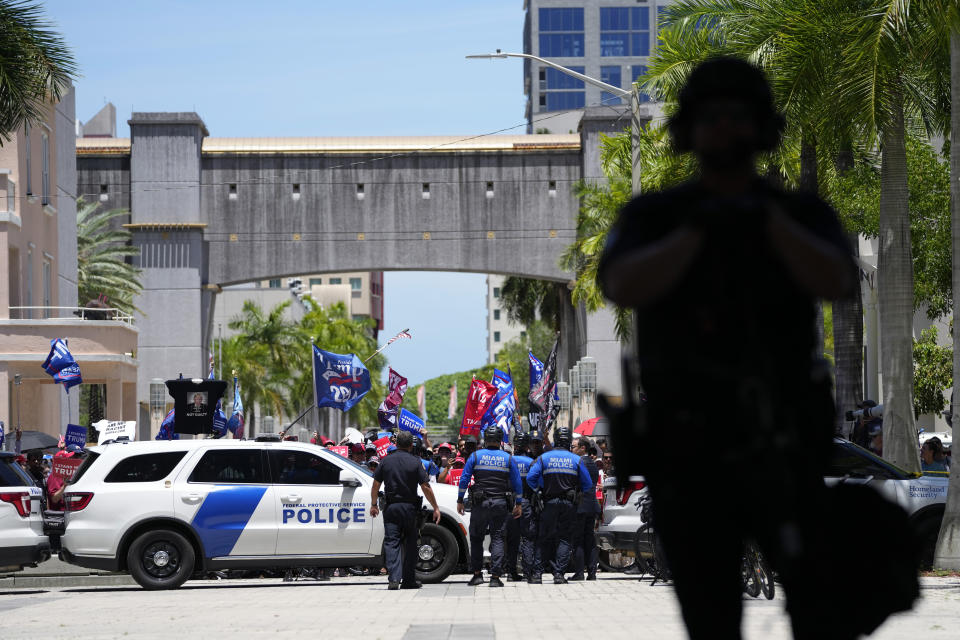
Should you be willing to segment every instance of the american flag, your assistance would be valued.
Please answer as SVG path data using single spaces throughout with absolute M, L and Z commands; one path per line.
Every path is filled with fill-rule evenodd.
M 395 336 L 387 341 L 385 346 L 391 344 L 397 340 L 403 338 L 412 339 L 412 335 L 409 333 L 409 329 L 404 329 Z

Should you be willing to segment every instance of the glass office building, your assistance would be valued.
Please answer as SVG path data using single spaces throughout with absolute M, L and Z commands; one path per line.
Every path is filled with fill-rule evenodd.
M 658 8 L 669 4 L 667 0 L 603 0 L 597 2 L 561 0 L 527 0 L 524 30 L 524 52 L 538 56 L 620 88 L 629 89 L 635 79 L 646 71 L 646 64 L 656 41 L 656 27 Z M 531 60 L 524 60 L 524 90 L 527 98 L 526 115 L 529 132 L 565 133 L 576 130 L 580 115 L 585 107 L 624 104 L 624 99 Z

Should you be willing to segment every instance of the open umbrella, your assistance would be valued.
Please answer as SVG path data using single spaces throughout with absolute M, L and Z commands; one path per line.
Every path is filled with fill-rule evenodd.
M 602 436 L 610 437 L 610 425 L 608 420 L 603 417 L 597 417 L 583 422 L 574 429 L 574 432 L 580 435 L 595 437 Z
M 21 450 L 25 451 L 37 449 L 45 449 L 53 447 L 57 447 L 59 441 L 58 438 L 43 432 L 32 430 L 23 430 L 21 438 Z

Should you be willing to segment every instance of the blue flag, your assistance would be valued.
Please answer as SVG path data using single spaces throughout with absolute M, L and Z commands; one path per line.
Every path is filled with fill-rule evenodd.
M 489 427 L 495 426 L 501 429 L 503 433 L 503 442 L 510 443 L 510 431 L 516 406 L 513 381 L 509 375 L 495 368 L 492 384 L 497 387 L 496 395 L 485 413 L 481 422 L 481 434 Z
M 405 409 L 401 409 L 398 420 L 398 425 L 400 430 L 407 431 L 422 439 L 425 431 L 425 422 L 420 418 L 411 412 Z
M 71 387 L 82 384 L 81 370 L 67 347 L 67 339 L 58 338 L 51 340 L 51 350 L 43 365 L 44 370 L 53 377 L 55 383 L 62 383 L 67 393 Z
M 227 425 L 227 419 L 222 409 L 222 398 L 219 398 L 214 412 L 212 429 L 217 439 L 225 436 L 228 430 Z M 214 371 L 214 360 L 211 353 L 210 360 L 208 379 L 215 380 Z
M 532 354 L 532 352 L 528 352 L 528 355 L 530 363 L 530 373 L 529 377 L 531 391 L 539 382 L 543 375 L 544 367 L 543 363 Z M 559 402 L 558 388 L 554 387 L 554 398 L 555 402 Z
M 179 440 L 180 436 L 174 430 L 174 410 L 171 409 L 162 422 L 159 430 L 154 440 Z
M 234 377 L 234 397 L 232 411 L 230 419 L 226 423 L 226 427 L 233 435 L 234 439 L 243 439 L 244 435 L 244 427 L 245 423 L 244 416 L 244 410 L 240 394 L 240 386 L 237 377 Z
M 345 412 L 358 403 L 371 388 L 371 383 L 369 371 L 355 354 L 337 354 L 324 351 L 313 345 L 313 368 L 316 402 L 318 407 L 333 407 Z

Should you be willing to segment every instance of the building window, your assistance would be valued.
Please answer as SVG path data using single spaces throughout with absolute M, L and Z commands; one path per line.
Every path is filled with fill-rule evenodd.
M 292 186 L 292 199 L 297 202 L 300 198 L 301 192 L 300 188 L 300 184 L 294 183 Z
M 430 197 L 430 184 L 428 183 L 423 183 L 422 186 L 422 199 L 429 199 Z
M 42 186 L 41 197 L 41 205 L 50 205 L 50 164 L 49 141 L 49 136 L 43 132 L 41 139 L 42 172 L 41 175 Z
M 44 260 L 42 264 L 42 274 L 43 294 L 44 318 L 50 318 L 50 308 L 52 305 L 52 265 L 50 261 Z
M 33 195 L 32 188 L 32 157 L 31 134 L 31 127 L 28 122 L 25 126 L 25 154 L 26 176 L 26 194 L 29 196 Z
M 601 66 L 601 80 L 606 83 L 616 87 L 622 87 L 622 79 L 621 68 L 618 64 L 613 66 Z M 606 91 L 601 91 L 601 102 L 606 105 L 621 104 L 622 101 L 620 96 Z
M 496 320 L 500 320 L 501 314 L 501 310 L 496 308 L 493 312 L 493 319 Z
M 362 286 L 362 279 L 358 277 L 349 279 L 350 285 L 352 290 L 361 290 Z
M 8 175 L 7 190 L 7 211 L 12 214 L 16 212 L 16 184 L 10 180 Z
M 585 92 L 549 92 L 541 96 L 541 106 L 545 106 L 547 111 L 555 111 L 577 109 L 585 108 Z
M 231 200 L 236 200 L 238 196 L 237 188 L 237 184 L 232 183 L 228 185 L 228 198 Z
M 332 285 L 338 285 L 342 284 L 342 278 L 330 278 L 329 280 L 329 284 Z
M 540 8 L 539 13 L 539 55 L 545 57 L 584 57 L 584 8 Z
M 494 287 L 493 290 L 493 296 L 495 299 L 500 297 L 500 288 L 498 287 Z
M 270 279 L 268 283 L 269 288 L 275 289 L 277 288 L 281 288 L 281 279 Z
M 359 200 L 363 200 L 365 196 L 365 188 L 363 183 L 358 183 L 356 186 L 356 198 Z
M 101 184 L 100 187 L 99 201 L 103 202 L 107 201 L 109 197 L 108 184 Z
M 557 185 L 555 180 L 549 180 L 548 183 L 548 195 L 552 197 L 556 197 L 556 189 Z
M 632 83 L 635 84 L 640 76 L 645 75 L 649 68 L 645 65 L 633 65 L 631 69 Z M 638 97 L 640 102 L 643 103 L 650 102 L 651 98 L 648 93 L 640 92 Z
M 494 334 L 494 342 L 500 342 L 501 340 L 501 334 L 499 331 L 495 331 Z
M 650 56 L 650 15 L 648 7 L 601 7 L 600 12 L 600 56 L 608 57 Z
M 360 314 L 352 314 L 351 317 L 353 322 L 357 322 L 362 323 L 366 320 L 367 316 Z
M 315 286 L 322 285 L 322 278 L 310 278 L 309 281 L 309 285 L 310 287 Z

